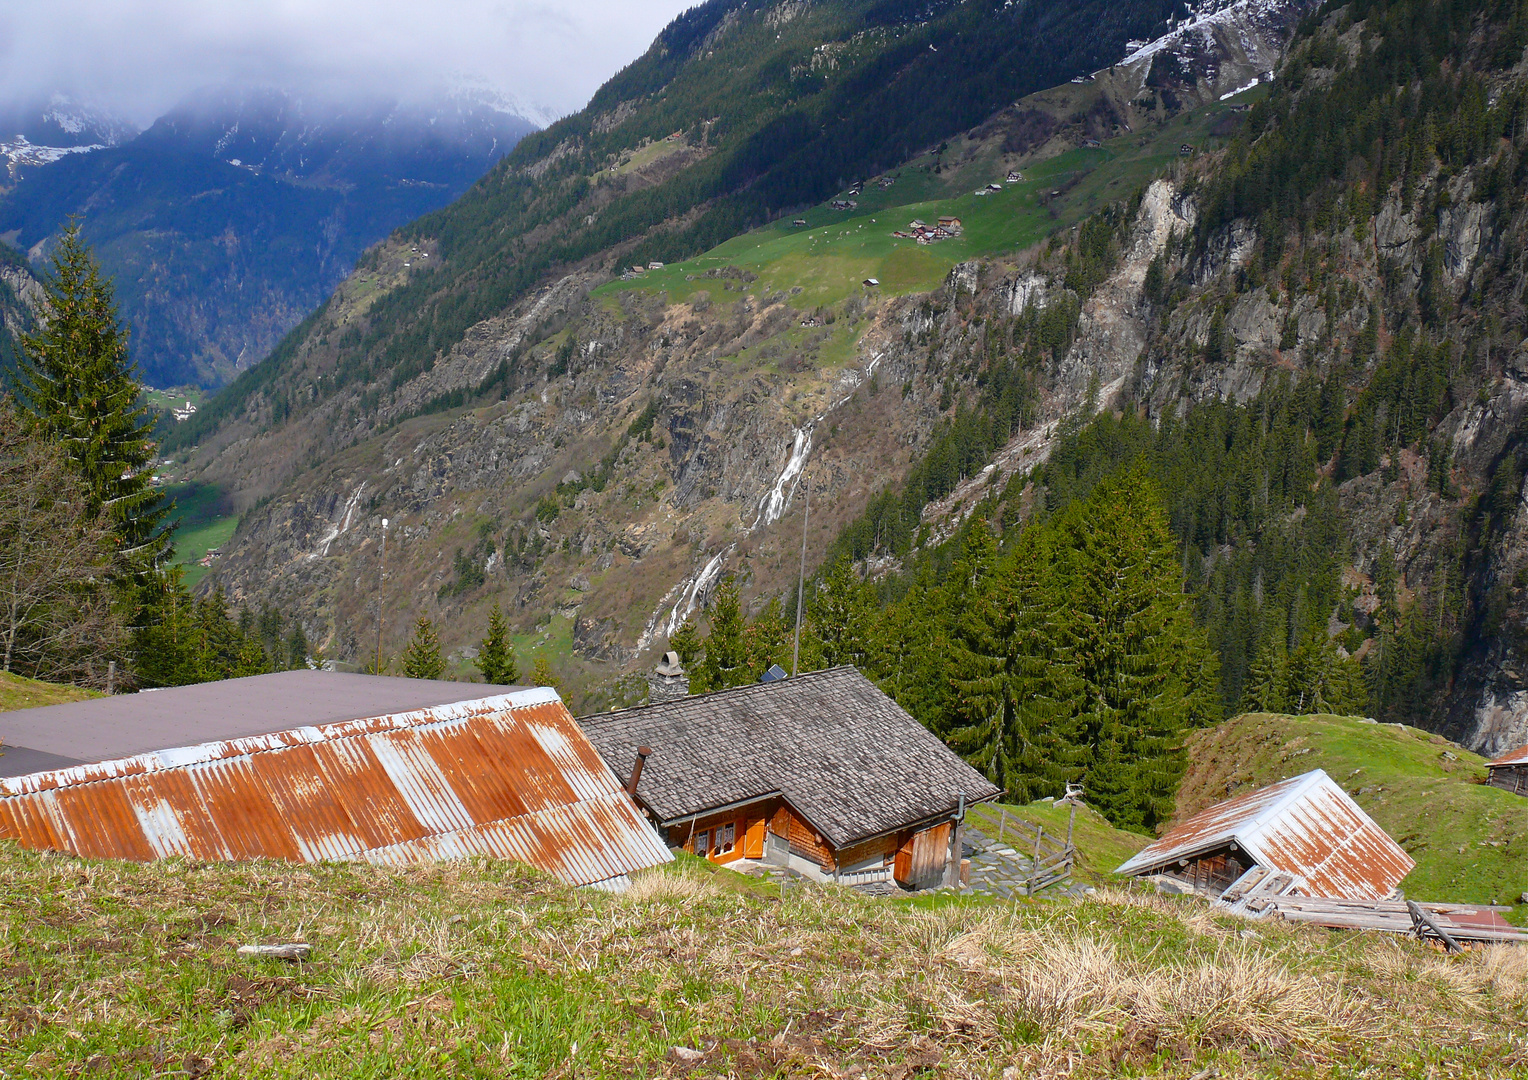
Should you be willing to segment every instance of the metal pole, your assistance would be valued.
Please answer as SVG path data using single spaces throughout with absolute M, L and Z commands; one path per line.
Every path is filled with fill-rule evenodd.
M 802 550 L 798 583 L 798 597 L 794 638 L 792 676 L 798 674 L 799 664 L 799 650 L 802 619 L 804 587 L 804 573 L 807 545 L 807 528 L 809 520 L 810 498 L 810 479 L 808 475 L 805 479 L 805 491 Z
M 378 602 L 379 606 L 376 649 L 375 674 L 382 675 L 382 642 L 384 611 L 383 606 L 383 591 L 385 575 L 385 565 L 386 535 L 389 522 L 387 518 L 382 518 L 382 535 L 378 590 Z

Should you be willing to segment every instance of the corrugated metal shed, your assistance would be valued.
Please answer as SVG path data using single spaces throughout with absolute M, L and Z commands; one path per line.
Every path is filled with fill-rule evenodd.
M 59 850 L 89 857 L 147 860 L 175 855 L 214 861 L 266 857 L 304 861 L 337 860 L 406 863 L 478 854 L 524 861 L 572 884 L 620 888 L 628 873 L 672 858 L 552 689 L 535 689 L 384 715 L 142 753 L 119 759 L 0 779 L 0 836 L 31 848 Z
M 1320 768 L 1217 805 L 1191 817 L 1117 868 L 1120 874 L 1149 874 L 1175 867 L 1177 863 L 1236 843 L 1257 865 L 1290 875 L 1304 894 L 1320 897 L 1379 900 L 1388 897 L 1416 863 Z
M 1487 768 L 1521 765 L 1528 765 L 1528 744 L 1487 763 Z

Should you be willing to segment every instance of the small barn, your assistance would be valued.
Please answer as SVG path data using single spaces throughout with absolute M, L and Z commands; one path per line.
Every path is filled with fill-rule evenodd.
M 1488 783 L 1493 786 L 1516 794 L 1528 796 L 1528 746 L 1524 746 L 1501 757 L 1487 763 Z
M 1191 816 L 1120 866 L 1116 873 L 1139 876 L 1159 875 L 1201 895 L 1228 900 L 1258 892 L 1356 900 L 1385 900 L 1416 864 L 1323 770 L 1317 769 L 1216 805 Z
M 789 866 L 811 878 L 852 883 L 893 880 L 909 889 L 951 882 L 958 869 L 961 822 L 967 806 L 999 797 L 998 790 L 853 667 L 838 668 L 580 719 L 579 723 L 603 757 L 620 775 L 671 846 L 721 864 L 744 858 Z
M 18 711 L 0 717 L 0 837 L 25 847 L 91 857 L 145 861 L 174 856 L 214 861 L 265 858 L 305 861 L 354 860 L 397 864 L 482 855 L 526 862 L 571 884 L 621 889 L 629 872 L 670 860 L 670 854 L 553 691 L 311 671 L 294 671 Z

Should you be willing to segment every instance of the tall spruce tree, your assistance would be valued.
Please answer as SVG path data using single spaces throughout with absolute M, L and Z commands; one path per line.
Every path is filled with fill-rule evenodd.
M 1142 469 L 1136 468 L 1102 481 L 1086 501 L 1070 508 L 1061 524 L 1062 542 L 1070 549 L 1062 602 L 1068 611 L 1069 645 L 1076 678 L 1072 698 L 1092 760 L 1085 780 L 1089 801 L 1118 826 L 1149 830 L 1172 814 L 1174 792 L 1185 764 L 1180 740 L 1185 729 L 1218 718 L 1216 661 L 1203 632 L 1192 619 L 1176 549 L 1158 493 Z
M 841 557 L 829 567 L 821 588 L 811 600 L 810 628 L 819 652 L 818 662 L 825 667 L 844 665 L 865 666 L 869 645 L 868 624 L 870 617 L 870 606 L 847 558 Z
M 1085 760 L 1074 715 L 1063 704 L 1074 695 L 1072 665 L 1060 622 L 1065 616 L 1055 590 L 1048 532 L 1038 526 L 1027 530 L 981 597 L 970 597 L 955 618 L 951 639 L 950 665 L 956 715 L 947 739 L 1014 801 L 1022 803 L 1064 791 L 1066 781 L 1076 779 Z
M 496 601 L 490 612 L 487 636 L 481 641 L 476 664 L 488 684 L 512 685 L 519 677 L 513 646 L 509 638 L 508 628 L 500 606 Z
M 123 583 L 146 595 L 131 597 L 135 608 L 152 601 L 153 572 L 172 552 L 170 531 L 162 526 L 171 506 L 151 484 L 154 444 L 145 406 L 138 405 L 141 387 L 133 375 L 127 349 L 127 331 L 119 323 L 111 282 L 105 279 L 76 222 L 64 230 L 54 254 L 52 272 L 45 282 L 44 320 L 39 331 L 23 336 L 18 394 L 45 434 L 62 446 L 87 484 L 93 507 L 108 514 L 124 567 Z
M 691 692 L 699 694 L 724 689 L 753 681 L 747 640 L 745 634 L 746 624 L 742 611 L 738 587 L 734 577 L 729 574 L 720 584 L 711 600 L 708 612 L 710 632 L 705 642 L 704 655 L 692 672 Z
M 1288 711 L 1288 661 L 1283 648 L 1282 632 L 1276 631 L 1264 635 L 1249 669 L 1240 707 L 1245 712 L 1283 713 Z

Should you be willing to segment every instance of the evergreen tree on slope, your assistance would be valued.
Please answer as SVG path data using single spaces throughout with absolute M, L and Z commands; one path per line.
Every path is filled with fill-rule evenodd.
M 508 628 L 500 606 L 496 601 L 491 610 L 487 636 L 480 642 L 479 653 L 476 663 L 487 684 L 508 685 L 515 683 L 519 675 L 512 644 L 509 638 Z
M 1174 790 L 1184 767 L 1180 738 L 1185 728 L 1209 722 L 1217 716 L 1215 659 L 1202 630 L 1193 623 L 1172 536 L 1158 494 L 1142 469 L 1137 468 L 1101 482 L 1086 501 L 1069 509 L 1060 532 L 1070 550 L 1062 601 L 1071 616 L 1068 646 L 1076 678 L 1072 695 L 1083 740 L 1093 755 L 1085 780 L 1088 800 L 1118 826 L 1149 830 L 1172 814 Z
M 111 284 L 101 276 L 99 265 L 83 240 L 77 223 L 66 228 L 54 255 L 52 274 L 45 284 L 45 320 L 40 331 L 24 336 L 18 394 L 47 436 L 61 444 L 89 487 L 93 509 L 104 509 L 112 523 L 120 556 L 130 568 L 125 582 L 143 589 L 152 582 L 152 573 L 172 552 L 169 532 L 161 527 L 170 507 L 151 483 L 151 465 L 155 449 L 146 420 L 147 409 L 137 404 L 141 387 L 131 373 L 126 330 L 119 325 Z
M 421 615 L 416 621 L 413 636 L 402 657 L 404 672 L 407 677 L 419 679 L 441 679 L 445 671 L 445 663 L 437 636 L 429 619 Z
M 1014 552 L 978 602 L 970 602 L 958 616 L 952 636 L 951 667 L 957 717 L 948 741 L 1017 803 L 1063 792 L 1066 781 L 1077 778 L 1084 759 L 1075 719 L 1063 703 L 1073 694 L 1072 669 L 1059 622 L 1064 616 L 1055 591 L 1049 533 L 1039 526 L 1026 530 Z

